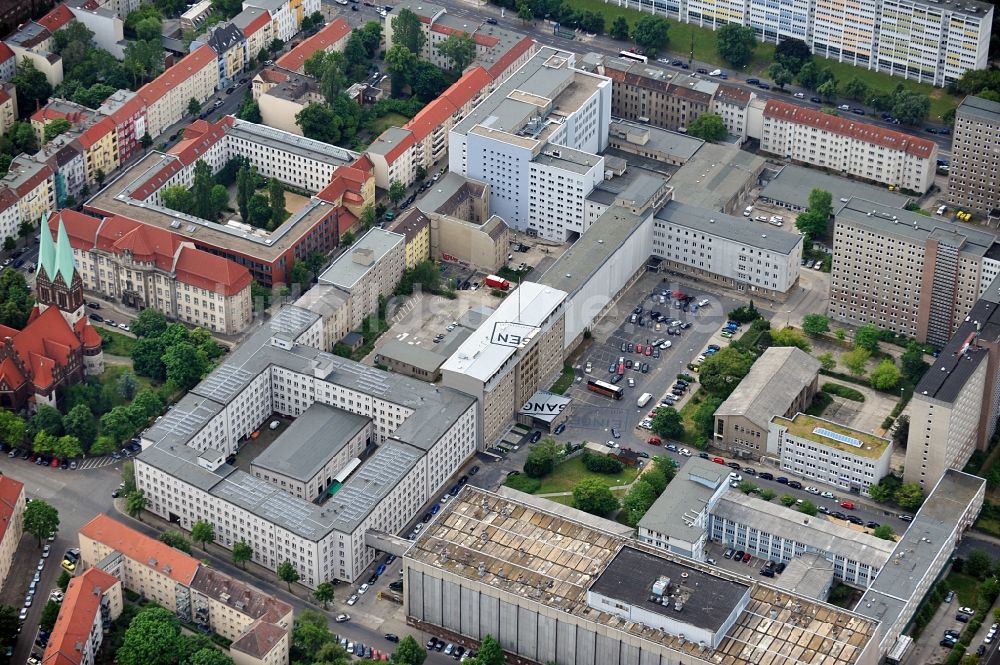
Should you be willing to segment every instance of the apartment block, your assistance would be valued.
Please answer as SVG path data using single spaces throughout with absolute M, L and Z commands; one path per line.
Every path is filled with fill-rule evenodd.
M 36 161 L 22 153 L 13 159 L 6 175 L 0 178 L 0 190 L 8 190 L 13 198 L 8 198 L 1 194 L 0 209 L 16 209 L 16 215 L 7 216 L 0 212 L 0 218 L 8 222 L 0 230 L 4 237 L 9 235 L 17 237 L 16 225 L 25 222 L 35 223 L 46 213 L 54 209 L 55 199 L 55 185 L 54 172 L 49 165 Z M 8 226 L 10 220 L 16 219 L 15 226 Z
M 940 347 L 944 346 L 1000 269 L 994 236 L 967 226 L 958 226 L 904 210 L 853 198 L 835 214 L 829 314 L 833 319 L 858 326 L 870 324 Z
M 139 594 L 175 613 L 182 619 L 232 641 L 230 654 L 236 662 L 248 665 L 275 665 L 288 664 L 292 621 L 292 606 L 204 564 L 195 558 L 130 528 L 106 515 L 98 515 L 79 531 L 82 568 L 86 571 L 78 580 L 95 570 L 117 578 L 126 589 Z M 272 639 L 264 641 L 256 639 L 263 623 Z
M 176 235 L 120 216 L 101 219 L 70 210 L 62 210 L 47 221 L 53 233 L 61 221 L 65 227 L 84 289 L 138 310 L 152 307 L 162 312 L 168 319 L 180 321 L 226 335 L 235 335 L 245 331 L 252 321 L 252 304 L 250 294 L 251 276 L 244 267 L 200 249 Z
M 0 476 L 0 586 L 4 583 L 11 568 L 23 531 L 23 524 L 22 515 L 26 503 L 23 483 L 8 476 Z
M 351 32 L 351 27 L 343 17 L 338 17 L 311 36 L 305 39 L 275 61 L 275 66 L 297 73 L 303 73 L 304 63 L 311 57 L 319 52 L 343 52 Z M 256 52 L 251 50 L 250 54 L 256 57 Z
M 271 18 L 267 10 L 255 7 L 245 7 L 242 12 L 232 19 L 231 23 L 241 30 L 246 41 L 246 49 L 249 57 L 257 58 L 262 51 L 269 46 L 274 37 Z
M 564 319 L 563 303 L 566 293 L 532 282 L 522 282 L 497 308 L 458 348 L 441 367 L 442 384 L 476 398 L 484 446 L 490 446 L 501 436 L 516 413 L 538 389 L 546 389 L 561 371 L 563 357 Z
M 611 79 L 575 68 L 575 54 L 544 47 L 451 130 L 449 137 L 449 170 L 491 185 L 491 209 L 513 228 L 549 240 L 565 242 L 586 231 L 586 196 L 604 177 L 604 158 L 598 154 L 607 147 L 611 110 Z
M 244 70 L 251 54 L 247 48 L 246 39 L 240 28 L 229 21 L 210 28 L 207 37 L 196 41 L 207 45 L 216 53 L 218 68 L 218 87 L 222 88 L 233 84 Z
M 937 144 L 929 140 L 844 117 L 835 116 L 778 100 L 769 100 L 763 109 L 762 130 L 760 137 L 760 150 L 797 162 L 817 166 L 837 173 L 920 193 L 926 192 L 933 184 L 937 166 Z
M 842 491 L 869 495 L 869 489 L 889 473 L 893 445 L 890 440 L 799 412 L 790 418 L 774 416 L 771 420 L 767 437 L 767 452 L 769 456 L 778 457 L 781 470 L 792 472 L 800 477 L 814 480 Z
M 378 311 L 380 300 L 390 297 L 406 268 L 406 239 L 404 235 L 373 227 L 337 259 L 318 277 L 318 283 L 337 287 L 349 295 L 350 307 L 350 328 L 359 329 L 367 317 Z
M 410 269 L 421 263 L 430 259 L 431 235 L 431 220 L 416 208 L 410 208 L 384 227 L 386 231 L 403 235 L 405 239 L 405 268 Z
M 320 0 L 244 0 L 242 9 L 254 8 L 266 11 L 270 15 L 273 37 L 288 43 L 300 29 L 303 18 L 321 10 Z
M 214 94 L 219 86 L 219 68 L 216 54 L 211 47 L 204 45 L 193 51 L 156 78 L 139 89 L 137 93 L 146 105 L 147 131 L 152 137 L 158 136 L 168 127 L 186 116 L 189 101 L 193 98 L 202 103 Z
M 125 163 L 133 154 L 142 147 L 142 137 L 148 133 L 146 121 L 146 110 L 145 103 L 138 93 L 126 90 L 118 90 L 105 100 L 103 104 L 98 108 L 98 113 L 110 118 L 114 122 L 118 154 L 117 158 L 119 164 Z
M 123 606 L 122 584 L 120 580 L 98 568 L 92 568 L 70 580 L 49 638 L 42 660 L 42 665 L 92 665 L 111 624 L 121 613 Z
M 1000 181 L 997 176 L 1000 165 L 1000 156 L 994 148 L 1000 141 L 1000 103 L 968 95 L 956 111 L 947 199 L 956 206 L 984 213 L 991 213 L 1000 207 Z
M 713 434 L 715 447 L 729 451 L 735 457 L 759 459 L 769 453 L 769 428 L 773 415 L 779 414 L 789 418 L 809 407 L 818 389 L 819 362 L 795 347 L 770 347 L 754 363 L 750 371 L 715 412 Z
M 0 85 L 0 130 L 4 135 L 10 129 L 17 118 L 17 94 L 15 86 L 7 81 L 3 81 Z

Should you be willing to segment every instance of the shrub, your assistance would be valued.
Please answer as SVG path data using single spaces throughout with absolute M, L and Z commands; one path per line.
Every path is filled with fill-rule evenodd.
M 593 454 L 588 451 L 583 453 L 582 460 L 584 467 L 591 472 L 605 474 L 619 474 L 624 468 L 624 464 L 620 461 L 604 455 Z
M 532 494 L 536 492 L 540 488 L 541 484 L 540 480 L 534 479 L 522 474 L 521 475 L 511 476 L 506 479 L 504 485 L 525 493 Z
M 822 391 L 834 395 L 857 402 L 864 402 L 865 398 L 862 393 L 852 388 L 838 384 L 826 383 L 822 387 Z

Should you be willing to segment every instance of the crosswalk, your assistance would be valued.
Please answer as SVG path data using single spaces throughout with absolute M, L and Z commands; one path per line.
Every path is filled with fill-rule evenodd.
M 84 459 L 78 462 L 77 470 L 84 470 L 101 468 L 115 464 L 117 462 L 110 456 L 105 456 L 101 457 Z

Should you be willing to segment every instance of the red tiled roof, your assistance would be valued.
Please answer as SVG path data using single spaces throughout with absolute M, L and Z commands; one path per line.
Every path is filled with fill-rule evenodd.
M 132 97 L 109 115 L 114 120 L 117 125 L 121 125 L 127 122 L 135 116 L 140 114 L 145 110 L 143 100 L 137 95 Z
M 405 137 L 401 140 L 390 150 L 385 155 L 386 162 L 391 164 L 393 162 L 407 150 L 413 146 L 416 142 L 416 138 L 412 132 L 408 132 Z
M 178 280 L 191 285 L 227 296 L 235 295 L 250 285 L 252 280 L 249 272 L 245 267 L 227 259 L 199 250 L 184 246 L 180 250 L 175 263 L 174 270 Z
M 276 65 L 292 71 L 301 72 L 304 66 L 305 61 L 317 52 L 329 50 L 331 46 L 343 39 L 351 33 L 351 27 L 344 18 L 337 18 L 311 37 L 304 40 L 294 48 L 279 58 L 275 63 Z
M 101 224 L 100 219 L 69 209 L 65 209 L 49 216 L 49 226 L 53 235 L 57 232 L 59 221 L 62 221 L 71 245 L 75 249 L 89 250 L 93 247 L 97 232 Z
M 460 108 L 476 97 L 476 95 L 484 91 L 492 83 L 493 78 L 488 71 L 480 66 L 469 70 L 459 79 L 441 94 L 450 99 L 455 106 Z
M 10 95 L 0 86 L 0 104 L 6 103 L 7 101 L 11 99 Z
M 18 205 L 19 201 L 18 195 L 12 190 L 6 187 L 4 188 L 0 188 L 0 211 L 4 211 L 13 206 Z
M 79 530 L 80 535 L 103 544 L 139 564 L 151 568 L 177 582 L 189 587 L 198 569 L 198 560 L 176 549 L 136 531 L 104 514 L 99 514 Z
M 15 57 L 14 53 L 6 43 L 0 42 L 0 62 L 5 62 L 10 59 Z
M 139 89 L 138 94 L 147 105 L 151 105 L 163 97 L 165 93 L 209 65 L 215 66 L 217 62 L 215 53 L 209 45 L 203 45 L 183 58 L 156 78 Z
M 355 168 L 365 172 L 370 172 L 374 170 L 374 166 L 366 153 L 361 153 L 352 165 Z
M 70 663 L 77 664 L 82 662 L 84 653 L 78 646 L 89 642 L 91 630 L 100 611 L 101 601 L 105 592 L 118 583 L 118 579 L 98 568 L 90 568 L 80 576 L 71 580 L 68 587 L 46 647 L 42 663 Z
M 175 254 L 183 239 L 169 231 L 120 216 L 106 218 L 100 226 L 95 243 L 86 249 L 96 248 L 113 254 L 119 254 L 128 251 L 139 261 L 152 262 L 159 268 L 166 271 L 171 271 Z
M 286 82 L 289 77 L 287 73 L 271 68 L 265 68 L 259 72 L 259 75 L 263 81 L 276 84 Z
M 419 111 L 403 128 L 412 131 L 415 141 L 421 141 L 429 135 L 440 126 L 454 113 L 458 110 L 448 97 L 447 92 L 443 94 Z
M 105 117 L 100 121 L 91 126 L 80 135 L 78 139 L 85 150 L 88 150 L 107 136 L 116 132 L 116 128 L 115 124 L 110 117 Z
M 720 84 L 717 90 L 716 99 L 722 98 L 728 103 L 738 104 L 745 106 L 749 104 L 753 96 L 752 92 L 745 88 L 724 84 Z
M 39 389 L 46 389 L 52 386 L 55 380 L 55 367 L 67 365 L 72 353 L 80 349 L 82 344 L 57 307 L 49 307 L 40 313 L 37 306 L 29 316 L 29 320 L 24 329 L 11 336 L 13 349 L 23 364 L 31 373 L 30 379 Z M 6 381 L 13 390 L 30 378 L 25 376 L 19 371 L 5 363 L 0 368 L 0 381 Z
M 231 644 L 231 649 L 248 654 L 256 660 L 263 660 L 287 635 L 287 631 L 272 623 L 257 621 L 241 636 Z
M 13 519 L 20 519 L 20 515 L 15 515 L 15 510 L 24 487 L 23 483 L 8 476 L 0 476 L 0 541 L 4 536 Z M 4 365 L 9 362 L 14 364 L 9 358 L 4 361 Z
M 171 148 L 170 153 L 178 156 L 182 164 L 186 166 L 194 163 L 204 155 L 210 148 L 214 144 L 225 136 L 227 128 L 233 125 L 235 121 L 232 116 L 225 116 L 214 124 L 201 120 L 197 120 L 184 129 L 184 139 Z
M 477 32 L 470 33 L 470 31 L 438 23 L 436 23 L 431 26 L 432 31 L 447 35 L 469 35 L 475 44 L 488 48 L 491 48 L 499 44 L 500 39 L 491 35 L 488 35 Z
M 271 21 L 270 13 L 265 10 L 264 12 L 257 16 L 254 20 L 250 22 L 244 30 L 244 36 L 249 37 L 265 26 L 269 25 Z
M 51 103 L 35 111 L 30 118 L 32 121 L 45 124 L 49 121 L 60 119 L 65 119 L 73 124 L 77 124 L 94 115 L 83 111 L 74 111 L 66 112 Z
M 343 195 L 346 190 L 346 184 L 343 178 L 337 177 L 335 170 L 334 176 L 330 183 L 322 190 L 315 195 L 318 199 L 335 204 L 339 204 Z
M 500 57 L 489 67 L 488 72 L 494 80 L 501 76 L 509 67 L 527 52 L 534 48 L 536 42 L 531 38 L 526 36 Z
M 345 208 L 341 208 L 337 219 L 338 223 L 338 234 L 341 236 L 358 223 L 358 218 Z
M 50 32 L 54 33 L 75 18 L 69 8 L 64 4 L 59 4 L 44 16 L 37 20 L 37 22 L 47 28 Z
M 769 100 L 764 109 L 764 118 L 776 118 L 795 123 L 802 124 L 843 136 L 897 150 L 901 150 L 919 158 L 928 158 L 932 155 L 936 144 L 932 141 L 878 126 L 832 115 L 781 101 Z

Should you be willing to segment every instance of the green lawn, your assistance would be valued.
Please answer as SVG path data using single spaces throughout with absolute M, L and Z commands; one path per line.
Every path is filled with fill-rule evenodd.
M 379 135 L 388 128 L 393 126 L 400 127 L 404 125 L 408 122 L 408 118 L 398 113 L 390 113 L 382 117 L 374 120 L 370 124 L 370 131 L 375 135 Z
M 96 328 L 104 339 L 109 340 L 103 347 L 103 351 L 108 354 L 126 357 L 131 357 L 132 350 L 135 344 L 136 339 L 102 327 Z
M 906 88 L 930 95 L 931 105 L 928 121 L 938 123 L 945 112 L 958 106 L 961 100 L 941 89 L 843 63 L 817 57 L 817 64 L 830 67 L 839 82 L 845 83 L 855 76 L 868 84 L 870 88 L 881 90 L 891 90 L 901 83 Z M 694 60 L 715 64 L 724 69 L 732 67 L 723 62 L 716 49 L 716 37 L 711 29 L 667 19 L 670 25 L 668 50 L 669 54 L 686 59 L 691 56 L 692 48 Z M 616 0 L 574 0 L 573 7 L 582 10 L 595 11 L 605 17 L 605 27 L 608 31 L 616 17 L 623 15 L 632 27 L 639 17 L 646 12 L 619 7 Z M 746 69 L 748 73 L 763 74 L 773 61 L 775 44 L 758 43 L 753 59 Z
M 573 383 L 575 376 L 575 372 L 571 364 L 565 364 L 560 376 L 550 388 L 550 392 L 561 395 L 564 395 Z
M 565 496 L 559 496 L 543 497 L 547 500 L 571 507 L 573 507 L 573 495 L 567 495 Z M 628 490 L 612 490 L 612 492 L 620 502 L 624 497 Z M 624 523 L 622 520 L 628 515 L 623 511 L 619 511 L 619 523 Z
M 129 367 L 122 365 L 106 365 L 105 370 L 98 378 L 103 385 L 115 385 L 120 377 L 127 371 L 132 371 Z M 147 388 L 155 387 L 152 381 L 147 377 L 135 375 L 141 390 Z
M 944 584 L 946 588 L 955 592 L 961 605 L 969 607 L 976 607 L 978 600 L 978 591 L 979 581 L 975 578 L 965 574 L 952 571 L 944 580 Z
M 589 478 L 594 478 L 609 486 L 625 485 L 630 483 L 637 477 L 637 469 L 626 467 L 621 473 L 612 475 L 598 474 L 587 471 L 580 456 L 557 465 L 553 473 L 541 479 L 541 485 L 536 494 L 542 494 L 569 491 L 580 481 Z

